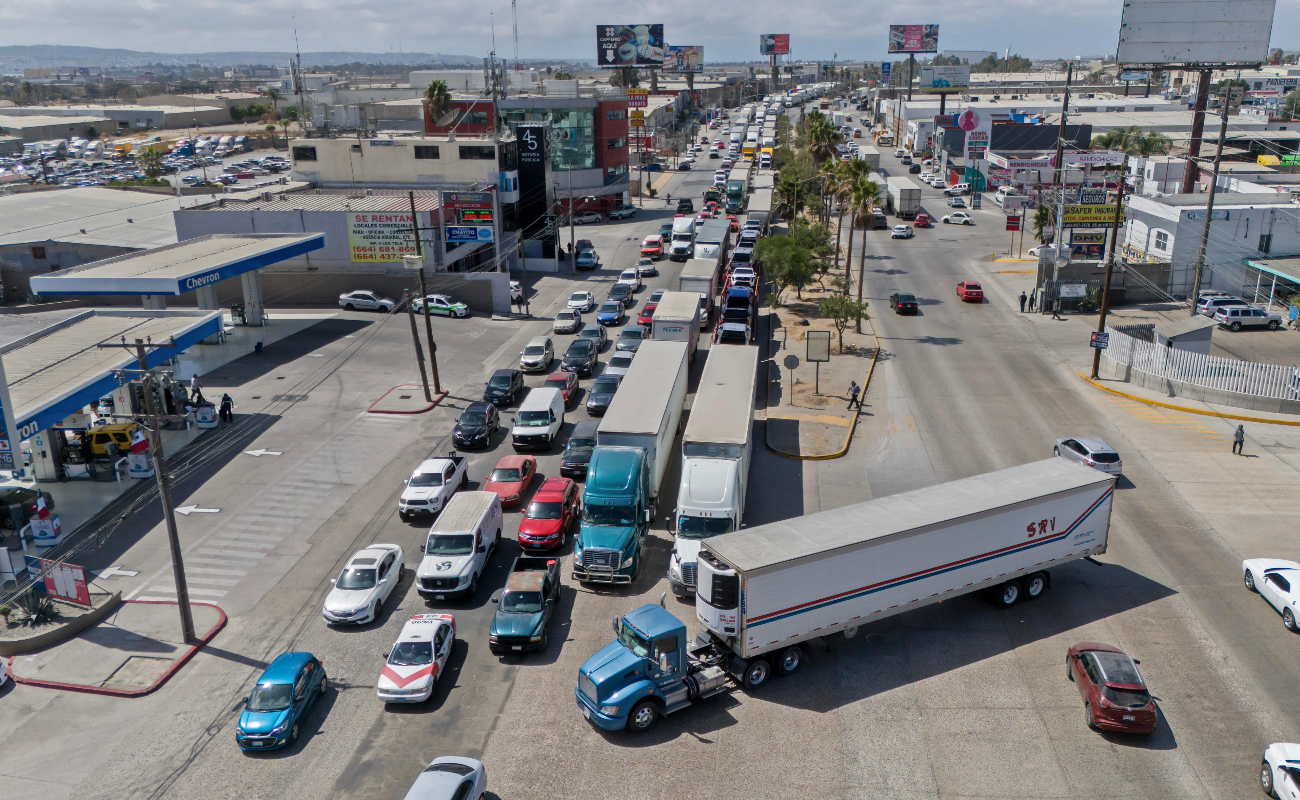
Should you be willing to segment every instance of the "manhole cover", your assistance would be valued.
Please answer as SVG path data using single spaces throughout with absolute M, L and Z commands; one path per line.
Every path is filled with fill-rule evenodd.
M 399 399 L 408 400 L 406 399 L 411 399 L 411 395 L 399 395 Z
M 154 684 L 175 661 L 171 658 L 165 658 L 145 656 L 130 656 L 102 685 L 108 688 L 143 688 Z
M 870 644 L 883 644 L 885 640 L 884 636 L 880 634 L 869 634 L 866 638 L 866 642 Z
M 252 399 L 261 399 L 262 396 L 258 395 L 256 396 L 252 396 L 251 400 Z
M 310 396 L 306 394 L 283 394 L 273 396 L 272 402 L 298 402 L 306 399 Z

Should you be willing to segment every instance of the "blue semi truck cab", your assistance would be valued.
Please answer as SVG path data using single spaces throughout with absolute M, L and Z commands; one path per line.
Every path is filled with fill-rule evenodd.
M 634 580 L 641 566 L 654 509 L 650 488 L 650 470 L 645 450 L 635 447 L 617 447 L 597 446 L 589 463 L 583 499 L 583 514 L 579 531 L 574 544 L 573 577 L 580 582 L 629 583 Z
M 575 693 L 576 701 L 584 716 L 599 727 L 609 730 L 628 729 L 637 733 L 649 730 L 659 718 L 689 706 L 692 702 L 731 689 L 735 670 L 744 666 L 726 646 L 702 632 L 688 650 L 685 625 L 661 605 L 648 604 L 614 620 L 615 640 L 603 647 L 580 667 Z

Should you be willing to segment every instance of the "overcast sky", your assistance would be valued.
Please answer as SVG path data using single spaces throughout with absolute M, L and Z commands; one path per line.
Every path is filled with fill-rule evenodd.
M 757 59 L 757 34 L 789 32 L 795 58 L 878 59 L 883 56 L 887 24 L 940 23 L 940 49 L 1006 50 L 1037 58 L 1115 53 L 1122 0 L 933 0 L 919 17 L 909 4 L 866 3 L 861 0 L 745 0 L 741 2 L 698 0 L 544 0 L 519 0 L 519 55 L 524 58 L 595 58 L 595 24 L 664 23 L 667 43 L 705 45 L 705 61 Z M 510 2 L 501 0 L 116 0 L 3 0 L 0 4 L 0 45 L 63 44 L 169 52 L 293 49 L 292 18 L 295 14 L 302 50 L 413 51 L 482 56 L 491 48 L 491 12 L 495 12 L 496 50 L 504 58 L 513 55 Z M 1273 30 L 1273 46 L 1300 49 L 1300 0 L 1278 0 Z

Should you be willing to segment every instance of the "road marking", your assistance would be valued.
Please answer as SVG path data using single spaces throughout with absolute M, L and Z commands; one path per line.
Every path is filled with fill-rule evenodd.
M 205 508 L 194 505 L 188 505 L 175 508 L 175 511 L 185 516 L 195 513 L 203 513 L 205 514 L 218 513 L 222 510 L 218 508 Z
M 232 558 L 212 558 L 197 556 L 192 556 L 187 554 L 184 558 L 186 563 L 214 564 L 231 567 L 236 567 L 243 566 L 251 569 L 257 566 L 261 558 L 265 557 L 265 553 L 257 553 L 257 560 L 248 560 Z
M 186 573 L 203 574 L 243 576 L 248 574 L 247 570 L 229 569 L 206 567 L 192 567 L 187 565 L 186 569 Z
M 205 547 L 201 548 L 196 548 L 194 552 L 203 553 L 211 555 L 229 555 L 235 557 L 243 556 L 246 557 L 251 557 L 259 559 L 265 556 L 265 553 L 259 553 L 246 551 L 218 549 Z
M 222 531 L 220 535 L 230 539 L 245 539 L 258 542 L 273 541 L 279 541 L 284 540 L 282 536 L 263 533 L 237 533 L 229 531 Z
M 274 549 L 277 545 L 271 542 L 241 541 L 230 541 L 214 538 L 208 540 L 207 545 L 243 547 L 248 547 L 269 550 Z
M 200 589 L 190 588 L 187 593 L 194 595 L 222 597 L 229 593 L 224 590 Z M 177 593 L 175 587 L 159 586 L 152 586 L 149 591 L 166 593 L 175 595 Z
M 140 602 L 176 602 L 176 597 L 150 596 L 140 596 L 135 598 L 126 598 L 129 600 L 133 599 Z
M 265 455 L 269 455 L 278 456 L 283 455 L 283 451 L 271 451 L 263 449 L 257 449 L 259 450 L 245 451 L 246 454 L 256 457 L 259 457 Z
M 138 575 L 139 571 L 125 570 L 119 566 L 115 565 L 104 569 L 92 572 L 99 579 L 119 577 L 134 577 Z

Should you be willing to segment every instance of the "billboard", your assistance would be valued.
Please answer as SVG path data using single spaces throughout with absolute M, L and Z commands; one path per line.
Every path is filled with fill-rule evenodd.
M 790 49 L 789 34 L 762 34 L 760 37 L 760 55 L 773 55 L 790 54 Z
M 1112 227 L 1117 207 L 1113 204 L 1080 205 L 1068 205 L 1064 206 L 1063 227 L 1068 229 L 1079 228 L 1107 228 Z
M 939 25 L 889 25 L 888 53 L 933 53 L 938 51 L 938 31 Z
M 1169 65 L 1206 66 L 1258 65 L 1266 62 L 1276 4 L 1276 0 L 1126 0 L 1123 7 L 1116 62 L 1122 65 Z
M 969 88 L 970 78 L 970 68 L 967 64 L 962 66 L 944 66 L 922 67 L 920 71 L 920 83 L 918 89 L 922 92 L 955 92 L 964 90 Z
M 665 47 L 662 24 L 636 24 L 632 25 L 597 25 L 597 66 L 601 68 L 640 67 L 662 68 L 665 55 Z
M 668 71 L 683 72 L 700 72 L 703 68 L 703 46 L 666 46 L 663 68 Z
M 443 191 L 442 196 L 442 206 L 451 214 L 451 219 L 445 226 L 446 241 L 450 243 L 490 242 L 493 238 L 494 212 L 494 195 L 489 192 L 471 192 Z
M 349 244 L 352 262 L 367 263 L 402 263 L 404 256 L 417 254 L 411 212 L 351 212 L 347 214 Z M 428 225 L 425 219 L 421 227 Z
M 625 90 L 628 97 L 628 108 L 644 108 L 648 107 L 648 89 L 634 88 L 629 88 Z

